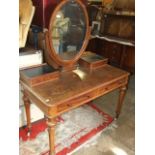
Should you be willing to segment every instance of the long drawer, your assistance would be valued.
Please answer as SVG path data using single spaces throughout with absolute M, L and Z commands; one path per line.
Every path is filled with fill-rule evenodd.
M 95 89 L 91 90 L 90 91 L 85 93 L 85 94 L 79 96 L 67 101 L 68 102 L 64 102 L 58 105 L 57 106 L 57 113 L 59 114 L 69 110 L 77 107 L 94 99 L 97 97 L 98 97 L 105 94 L 122 86 L 123 85 L 127 84 L 128 78 L 126 77 L 123 78 L 108 84 Z

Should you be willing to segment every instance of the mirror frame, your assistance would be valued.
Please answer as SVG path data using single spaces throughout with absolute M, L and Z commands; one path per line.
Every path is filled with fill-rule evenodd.
M 75 64 L 79 59 L 82 54 L 86 48 L 90 37 L 90 33 L 89 24 L 88 16 L 87 12 L 86 7 L 80 0 L 73 0 L 80 5 L 82 10 L 83 10 L 85 16 L 86 24 L 86 33 L 85 37 L 83 41 L 83 43 L 80 50 L 75 56 L 73 59 L 69 60 L 64 60 L 56 53 L 54 48 L 53 45 L 52 41 L 52 37 L 49 36 L 52 36 L 51 26 L 53 22 L 55 19 L 55 17 L 57 13 L 64 4 L 72 0 L 62 0 L 64 1 L 60 2 L 54 10 L 54 11 L 51 16 L 49 24 L 49 28 L 46 34 L 46 43 L 47 51 L 49 55 L 52 60 L 51 60 L 53 64 L 53 60 L 56 64 L 56 65 L 64 67 L 62 66 L 70 66 Z

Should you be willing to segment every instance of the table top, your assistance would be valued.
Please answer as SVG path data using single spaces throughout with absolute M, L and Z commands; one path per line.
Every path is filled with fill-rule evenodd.
M 68 101 L 75 97 L 77 97 L 83 94 L 99 87 L 107 84 L 119 79 L 120 78 L 128 76 L 130 74 L 127 72 L 122 70 L 115 67 L 109 65 L 105 65 L 105 66 L 91 71 L 84 69 L 80 68 L 73 71 L 67 72 L 63 72 L 60 74 L 60 78 L 52 81 L 48 81 L 46 82 L 32 87 L 27 85 L 23 84 L 32 94 L 39 98 L 42 102 L 48 106 L 52 106 L 57 104 L 61 104 L 63 102 Z

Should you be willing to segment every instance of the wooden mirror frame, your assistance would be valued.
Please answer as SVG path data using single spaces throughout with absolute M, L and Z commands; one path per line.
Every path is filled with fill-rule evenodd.
M 89 22 L 88 17 L 87 11 L 85 5 L 79 0 L 73 0 L 80 5 L 84 13 L 86 22 L 86 33 L 82 46 L 80 50 L 75 56 L 73 59 L 69 60 L 64 60 L 56 53 L 54 48 L 53 45 L 52 41 L 52 37 L 49 36 L 52 36 L 51 26 L 55 19 L 55 17 L 57 13 L 64 4 L 72 0 L 64 0 L 58 4 L 51 16 L 49 24 L 49 28 L 47 32 L 46 33 L 46 41 L 45 39 L 46 43 L 47 51 L 50 58 L 48 58 L 48 61 L 52 62 L 48 64 L 52 64 L 56 66 L 66 67 L 68 66 L 72 66 L 77 62 L 84 51 L 88 43 L 90 36 Z

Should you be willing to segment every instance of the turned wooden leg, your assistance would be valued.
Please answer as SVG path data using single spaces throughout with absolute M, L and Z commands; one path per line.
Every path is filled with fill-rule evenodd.
M 29 137 L 31 130 L 31 122 L 30 109 L 30 101 L 25 92 L 24 91 L 23 99 L 26 113 L 27 123 L 28 133 L 27 133 Z
M 122 86 L 120 89 L 120 91 L 118 103 L 116 109 L 116 118 L 118 118 L 120 114 L 123 102 L 124 98 L 126 92 L 127 86 Z
M 49 146 L 50 150 L 49 155 L 55 155 L 55 133 L 56 119 L 54 118 L 47 118 L 48 131 L 49 135 Z

